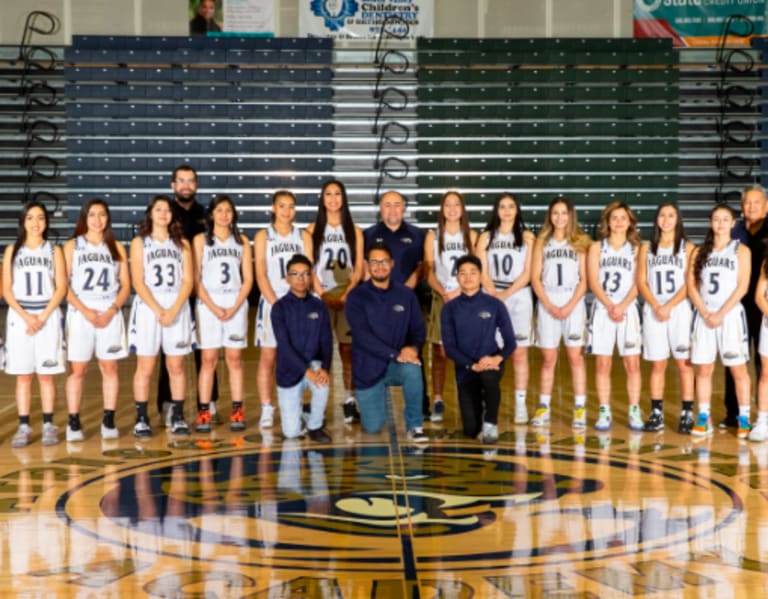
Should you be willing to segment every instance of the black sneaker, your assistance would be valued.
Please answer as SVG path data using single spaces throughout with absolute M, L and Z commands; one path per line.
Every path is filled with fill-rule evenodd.
M 310 439 L 313 441 L 321 443 L 328 443 L 332 442 L 332 438 L 321 428 L 313 430 L 309 430 L 307 433 Z
M 682 410 L 678 427 L 678 433 L 683 434 L 690 434 L 692 429 L 694 425 L 694 421 L 693 412 L 689 410 Z
M 134 428 L 134 436 L 137 438 L 149 438 L 152 436 L 152 432 L 150 426 L 148 422 L 145 418 L 137 418 Z
M 652 410 L 650 415 L 644 424 L 643 429 L 645 431 L 651 432 L 655 432 L 663 430 L 664 426 L 664 421 L 663 412 L 656 410 Z
M 738 417 L 734 415 L 728 415 L 718 423 L 718 428 L 723 429 L 732 428 L 736 428 L 738 424 Z
M 343 405 L 344 422 L 347 424 L 359 423 L 360 419 L 359 411 L 355 401 L 345 401 Z

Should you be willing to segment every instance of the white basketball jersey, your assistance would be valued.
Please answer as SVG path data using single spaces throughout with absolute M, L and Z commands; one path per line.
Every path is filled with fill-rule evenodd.
M 719 310 L 737 286 L 738 274 L 738 240 L 732 240 L 721 250 L 711 252 L 701 273 L 700 293 L 708 310 L 713 311 Z
M 342 226 L 333 226 L 326 224 L 322 243 L 319 249 L 317 262 L 315 266 L 315 271 L 324 290 L 330 290 L 340 286 L 346 286 L 351 276 L 354 266 L 352 262 L 351 251 Z
M 624 299 L 634 283 L 635 275 L 635 247 L 627 241 L 618 250 L 614 250 L 606 238 L 601 243 L 601 248 L 599 268 L 599 282 L 610 301 L 618 302 Z
M 106 243 L 102 242 L 97 245 L 91 245 L 84 236 L 79 236 L 75 239 L 70 278 L 70 288 L 79 299 L 87 304 L 90 301 L 114 301 L 120 288 L 119 275 L 119 265 L 113 258 Z
M 524 271 L 528 248 L 527 244 L 522 243 L 520 247 L 515 247 L 515 238 L 512 232 L 502 234 L 497 232 L 494 236 L 492 241 L 487 249 L 487 259 L 489 274 L 495 286 L 499 290 L 509 287 Z
M 54 263 L 54 248 L 50 241 L 46 241 L 37 248 L 33 249 L 21 245 L 14 258 L 13 267 L 13 283 L 12 288 L 14 296 L 24 310 L 44 310 L 54 292 L 55 286 Z
M 677 250 L 671 246 L 667 248 L 658 247 L 655 256 L 649 249 L 646 255 L 646 263 L 647 283 L 654 297 L 662 304 L 666 303 L 684 286 L 687 260 L 685 248 L 685 241 L 683 240 Z
M 435 235 L 433 253 L 435 257 L 434 268 L 436 277 L 445 290 L 445 291 L 450 292 L 459 288 L 456 276 L 456 263 L 459 258 L 468 253 L 462 232 L 460 231 L 454 234 L 443 233 L 444 249 L 440 254 L 437 233 Z
M 548 296 L 563 291 L 572 291 L 580 284 L 579 255 L 567 239 L 559 240 L 550 237 L 543 250 L 542 271 L 542 284 Z
M 144 276 L 144 282 L 153 294 L 178 294 L 181 288 L 183 275 L 183 249 L 176 245 L 171 238 L 161 242 L 149 236 L 143 238 Z
M 239 293 L 242 286 L 242 280 L 241 271 L 243 246 L 234 235 L 229 235 L 223 242 L 214 235 L 212 246 L 206 242 L 203 248 L 201 266 L 201 276 L 202 284 L 209 293 L 218 294 Z
M 289 285 L 285 279 L 286 273 L 286 266 L 294 254 L 304 254 L 304 247 L 301 232 L 297 227 L 292 227 L 290 233 L 284 237 L 279 235 L 271 224 L 267 229 L 266 256 L 267 274 L 270 285 L 276 296 L 280 298 L 289 292 Z

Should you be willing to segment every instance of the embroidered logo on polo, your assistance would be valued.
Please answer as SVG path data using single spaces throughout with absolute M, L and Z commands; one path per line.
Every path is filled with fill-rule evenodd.
M 395 304 L 392 308 L 395 312 L 401 313 L 405 311 L 405 307 L 404 306 L 399 304 Z
M 493 316 L 492 315 L 490 312 L 486 311 L 482 311 L 478 313 L 478 317 L 481 319 L 489 319 Z
M 316 320 L 320 317 L 318 312 L 311 312 L 307 314 L 307 318 L 311 320 Z

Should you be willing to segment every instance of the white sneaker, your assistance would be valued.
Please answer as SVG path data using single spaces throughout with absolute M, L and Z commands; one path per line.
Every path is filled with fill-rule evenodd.
M 572 428 L 585 428 L 587 423 L 586 408 L 582 406 L 583 407 L 575 407 L 573 412 Z
M 768 426 L 765 422 L 757 421 L 748 435 L 748 440 L 756 442 L 762 442 L 768 440 Z
M 11 442 L 11 446 L 15 448 L 26 447 L 30 443 L 32 432 L 30 425 L 26 424 L 20 424 Z
M 542 404 L 537 409 L 534 416 L 531 420 L 531 425 L 536 426 L 544 426 L 550 423 L 550 407 Z
M 482 430 L 482 442 L 485 444 L 495 444 L 498 440 L 498 426 L 495 424 L 484 422 Z
M 642 431 L 644 428 L 644 423 L 641 411 L 639 406 L 630 406 L 629 411 L 628 424 L 630 429 L 634 431 Z
M 611 429 L 612 425 L 612 418 L 610 410 L 605 410 L 601 409 L 597 420 L 595 424 L 595 429 L 599 431 L 606 431 Z
M 407 431 L 407 437 L 409 441 L 416 443 L 425 443 L 429 441 L 429 437 L 426 436 L 424 432 L 422 427 L 415 427 Z
M 108 440 L 113 439 L 117 439 L 119 436 L 117 427 L 112 428 L 105 426 L 102 422 L 101 429 L 101 435 L 102 439 Z
M 274 407 L 270 404 L 262 404 L 262 410 L 259 425 L 260 428 L 271 428 L 274 424 Z
M 430 422 L 443 422 L 444 418 L 444 405 L 443 400 L 435 400 L 433 404 L 432 413 L 430 417 Z
M 514 424 L 528 424 L 528 416 L 526 404 L 522 402 L 515 404 L 514 419 Z
M 66 431 L 66 442 L 79 442 L 84 441 L 84 435 L 82 429 L 74 430 L 68 425 Z

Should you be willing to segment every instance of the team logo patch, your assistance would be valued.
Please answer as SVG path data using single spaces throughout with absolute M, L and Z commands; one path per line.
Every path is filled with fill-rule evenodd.
M 409 237 L 403 237 L 402 239 L 401 237 L 401 242 L 405 244 L 410 244 L 414 241 Z
M 310 7 L 313 13 L 317 16 L 323 18 L 326 27 L 332 31 L 337 31 L 343 28 L 346 18 L 354 16 L 359 11 L 359 6 L 357 0 L 312 0 Z
M 487 311 L 483 311 L 477 314 L 480 319 L 490 319 L 492 316 L 493 315 L 489 312 Z
M 405 307 L 399 304 L 397 304 L 392 307 L 393 311 L 401 313 L 405 311 Z
M 312 312 L 307 315 L 308 319 L 312 320 L 316 320 L 319 319 L 319 313 L 317 312 Z
M 180 341 L 174 346 L 179 349 L 184 349 L 190 347 L 190 343 L 187 341 Z
M 121 352 L 122 348 L 122 346 L 114 345 L 112 346 L 111 346 L 107 349 L 107 353 L 114 354 Z
M 232 334 L 228 336 L 228 340 L 236 342 L 241 342 L 245 340 L 244 336 L 235 334 Z
M 45 360 L 42 364 L 43 367 L 50 368 L 55 367 L 59 365 L 59 363 L 57 360 L 47 359 L 49 360 Z

